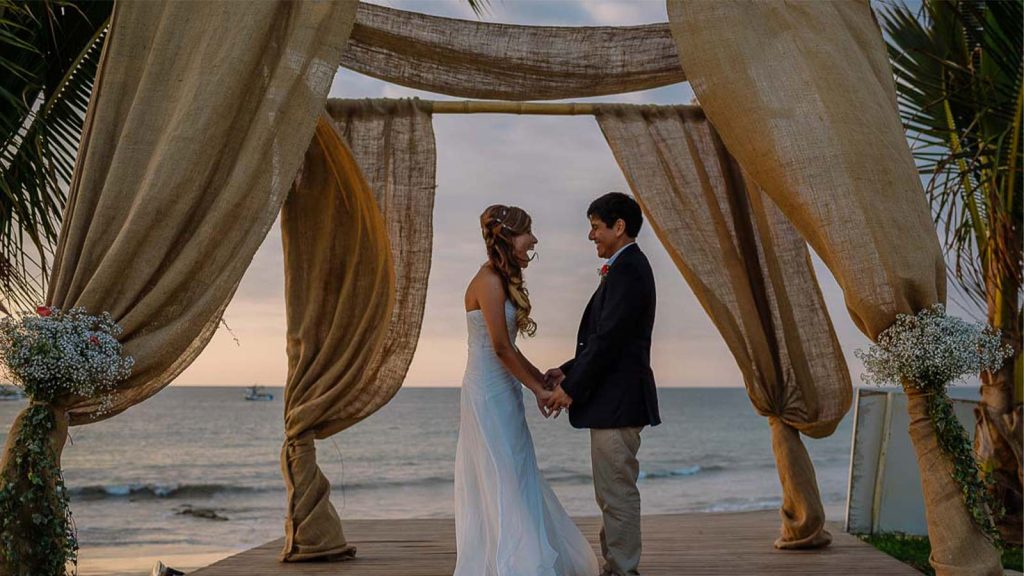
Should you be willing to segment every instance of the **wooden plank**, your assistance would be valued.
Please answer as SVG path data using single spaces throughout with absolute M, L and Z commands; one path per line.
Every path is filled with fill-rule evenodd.
M 838 525 L 829 525 L 835 540 L 829 548 L 809 551 L 778 551 L 771 545 L 779 530 L 778 514 L 775 510 L 745 513 L 653 515 L 642 518 L 644 548 L 641 571 L 645 576 L 773 574 L 791 576 L 859 573 L 875 576 L 919 576 L 916 570 L 878 551 L 851 535 L 842 533 Z M 350 520 L 345 522 L 345 534 L 358 549 L 357 559 L 339 563 L 280 563 L 276 558 L 283 545 L 283 539 L 273 541 L 191 573 L 196 576 L 311 575 L 319 574 L 373 576 L 451 576 L 455 563 L 454 523 L 452 519 L 403 519 L 399 520 Z M 598 551 L 599 518 L 577 518 L 576 522 Z

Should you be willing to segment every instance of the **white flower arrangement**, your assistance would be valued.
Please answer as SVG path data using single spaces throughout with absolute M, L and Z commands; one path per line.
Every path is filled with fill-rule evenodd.
M 62 309 L 40 306 L 36 311 L 36 315 L 22 314 L 20 318 L 5 318 L 0 321 L 0 369 L 34 401 L 49 403 L 64 395 L 101 399 L 101 411 L 110 408 L 110 394 L 118 383 L 129 377 L 134 363 L 133 357 L 122 355 L 122 347 L 117 338 L 122 330 L 106 311 L 98 316 L 89 315 L 83 308 Z
M 943 305 L 937 304 L 914 315 L 898 315 L 896 321 L 882 333 L 868 351 L 857 350 L 854 355 L 863 361 L 866 371 L 861 378 L 866 382 L 876 384 L 904 384 L 923 389 L 943 387 L 966 376 L 999 369 L 1006 358 L 1013 355 L 1013 349 L 1001 341 L 999 332 L 986 325 L 967 322 L 954 316 L 947 316 Z

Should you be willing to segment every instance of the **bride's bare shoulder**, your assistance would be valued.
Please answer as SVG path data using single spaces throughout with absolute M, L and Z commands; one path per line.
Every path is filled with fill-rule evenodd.
M 468 284 L 465 295 L 465 307 L 467 311 L 481 308 L 480 303 L 481 297 L 489 291 L 496 289 L 501 289 L 501 277 L 488 263 L 484 263 L 478 270 Z

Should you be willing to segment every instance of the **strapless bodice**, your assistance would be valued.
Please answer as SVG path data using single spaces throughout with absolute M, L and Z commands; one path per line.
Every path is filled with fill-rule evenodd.
M 493 345 L 482 310 L 478 310 L 467 311 L 468 335 L 468 345 L 471 350 L 476 349 L 489 350 L 493 351 Z M 510 341 L 515 345 L 517 332 L 516 328 L 515 319 L 516 307 L 510 300 L 506 300 L 505 305 L 505 311 L 506 327 L 508 331 Z

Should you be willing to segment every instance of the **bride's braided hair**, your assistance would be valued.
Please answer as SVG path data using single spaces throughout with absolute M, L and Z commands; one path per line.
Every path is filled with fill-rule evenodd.
M 528 291 L 523 280 L 522 267 L 514 253 L 513 239 L 517 236 L 531 231 L 532 219 L 523 209 L 514 206 L 494 205 L 487 208 L 480 217 L 482 233 L 486 246 L 487 256 L 492 267 L 500 276 L 507 295 L 516 307 L 516 327 L 519 332 L 528 336 L 535 336 L 537 324 L 530 318 L 531 306 Z

